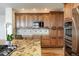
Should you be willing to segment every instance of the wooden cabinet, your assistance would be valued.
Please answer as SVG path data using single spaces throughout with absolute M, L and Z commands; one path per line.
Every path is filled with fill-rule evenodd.
M 57 48 L 62 47 L 63 47 L 64 43 L 64 42 L 63 38 L 51 37 L 46 38 L 48 37 L 43 38 L 45 37 L 43 37 L 41 41 L 41 44 L 43 48 L 47 48 L 45 47 L 50 48 L 48 47 L 53 48 L 59 47 Z
M 51 37 L 50 44 L 52 45 L 49 47 L 58 47 L 58 41 L 56 37 Z
M 43 45 L 40 46 L 45 47 L 50 47 L 50 37 L 48 36 L 43 36 L 41 40 L 41 44 Z
M 50 37 L 57 37 L 57 32 L 56 27 L 54 28 L 49 30 L 49 33 Z
M 58 30 L 57 28 L 57 32 L 58 38 L 64 38 L 64 34 L 63 36 L 64 32 L 64 29 L 63 28 L 59 28 Z
M 53 11 L 49 13 L 23 13 L 15 14 L 16 16 L 16 24 L 18 25 L 14 26 L 17 28 L 20 27 L 18 28 L 23 27 L 32 27 L 32 22 L 36 20 L 40 20 L 44 22 L 44 27 L 49 29 L 49 35 L 48 36 L 44 36 L 44 38 L 42 35 L 41 42 L 42 47 L 58 47 L 62 46 L 63 48 L 63 38 L 64 34 L 63 30 L 64 32 L 63 25 L 64 17 L 64 13 L 60 11 Z
M 51 38 L 52 36 L 51 41 L 51 47 L 63 47 L 64 45 L 64 30 L 63 26 L 64 20 L 64 13 L 62 12 L 52 12 L 51 15 L 51 23 L 52 29 L 50 33 Z
M 64 18 L 68 18 L 72 18 L 72 13 L 73 5 L 75 4 L 71 3 L 68 3 L 64 4 L 64 12 L 65 10 L 64 14 Z M 65 19 L 65 20 L 66 20 L 67 19 Z
M 63 27 L 63 22 L 64 24 L 63 20 L 64 22 L 64 12 L 52 12 L 51 15 L 51 19 L 50 17 L 51 21 L 52 22 L 50 22 L 52 27 L 55 27 L 53 26 L 58 27 Z
M 58 13 L 57 18 L 58 18 L 57 21 L 58 21 L 57 26 L 63 28 L 64 24 L 64 13 L 62 12 L 60 13 Z
M 62 38 L 58 38 L 58 47 L 63 47 L 64 45 L 64 39 Z
M 55 12 L 54 12 L 52 13 L 51 13 L 50 17 L 50 21 L 51 27 L 56 27 L 57 25 L 57 18 L 56 20 L 57 16 Z
M 61 47 L 65 46 L 64 45 L 64 29 L 62 28 L 60 28 L 56 31 L 59 31 L 57 33 L 58 37 L 57 38 L 58 42 L 58 46 Z
M 43 15 L 44 27 L 49 27 L 50 29 L 50 15 L 49 14 L 45 14 Z
M 17 25 L 16 24 L 16 28 L 18 25 L 19 29 L 21 27 L 31 27 L 32 26 L 32 22 L 36 20 L 43 21 L 44 21 L 44 27 L 50 27 L 50 19 L 49 21 L 50 17 L 49 13 L 17 13 L 15 14 L 16 20 L 15 21 Z

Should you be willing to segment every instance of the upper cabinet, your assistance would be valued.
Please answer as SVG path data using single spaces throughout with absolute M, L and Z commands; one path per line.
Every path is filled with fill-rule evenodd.
M 50 18 L 49 14 L 45 14 L 44 13 L 42 21 L 43 19 L 44 22 L 44 27 L 46 27 L 50 28 Z
M 49 13 L 27 13 L 29 14 L 25 13 L 17 13 L 15 14 L 16 20 L 15 19 L 16 27 L 17 28 L 19 28 L 24 27 L 22 28 L 28 27 L 32 27 L 34 21 L 43 21 L 44 23 L 44 27 L 50 27 L 50 20 Z
M 15 14 L 16 20 L 15 19 L 16 27 L 15 25 L 16 28 L 25 27 L 32 27 L 33 21 L 43 21 L 44 23 L 44 27 L 50 28 L 55 27 L 63 27 L 63 21 L 64 13 L 59 11 L 58 12 L 54 12 L 54 11 L 50 13 L 27 13 L 29 14 L 25 13 L 17 13 Z
M 64 17 L 64 12 L 52 12 L 51 15 L 50 19 L 51 27 L 63 27 L 63 23 L 64 19 L 63 21 Z
M 79 7 L 79 3 L 65 3 L 64 6 L 64 18 L 66 18 L 72 19 L 72 9 L 77 7 L 78 5 Z M 66 20 L 67 19 L 65 19 L 65 20 Z
M 72 12 L 73 4 L 71 3 L 69 4 L 64 4 L 64 18 L 72 18 Z

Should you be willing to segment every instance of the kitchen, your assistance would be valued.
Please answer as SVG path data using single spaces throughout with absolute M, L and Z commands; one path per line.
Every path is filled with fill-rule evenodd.
M 28 11 L 28 13 L 24 13 L 27 11 L 24 12 L 24 10 L 20 11 L 17 11 L 15 14 L 15 20 L 13 20 L 13 30 L 14 28 L 13 32 L 16 40 L 13 40 L 13 44 L 18 45 L 16 46 L 21 46 L 22 44 L 22 46 L 26 45 L 27 46 L 27 44 L 26 44 L 27 42 L 25 44 L 24 43 L 25 40 L 28 41 L 28 43 L 32 41 L 34 42 L 32 44 L 37 43 L 37 46 L 39 47 L 35 48 L 33 46 L 35 45 L 30 46 L 32 47 L 31 49 L 30 48 L 27 50 L 25 51 L 26 53 L 27 54 L 31 54 L 29 53 L 30 52 L 35 54 L 33 55 L 57 55 L 55 54 L 60 55 L 64 55 L 64 50 L 63 45 L 64 45 L 63 42 L 64 42 L 63 38 L 64 32 L 63 25 L 64 17 L 63 19 L 64 15 L 63 12 L 63 8 L 61 10 L 61 8 L 56 11 L 57 10 L 51 11 L 50 9 L 44 8 L 44 10 L 40 10 L 40 12 L 37 8 L 37 11 L 34 7 L 32 10 L 33 11 Z M 54 50 L 55 51 L 56 49 L 60 51 L 60 52 L 54 52 L 56 53 L 52 52 L 52 53 L 49 51 L 53 50 L 52 51 Z M 34 49 L 32 49 L 33 47 L 37 52 L 35 52 L 31 51 Z M 48 50 L 46 53 L 45 50 L 48 49 Z M 55 49 L 51 50 L 53 49 L 50 48 L 57 48 Z M 20 53 L 16 52 L 14 54 L 18 53 L 18 54 Z M 31 43 L 28 45 L 29 46 L 31 45 Z M 60 21 L 57 20 L 60 19 Z M 53 34 L 55 35 L 50 35 Z M 26 52 L 27 51 L 29 51 L 29 52 L 28 52 Z M 62 52 L 63 52 L 63 53 L 59 53 Z M 63 3 L 62 6 L 63 7 Z M 58 38 L 57 36 L 58 34 Z M 18 40 L 19 38 L 19 42 Z M 24 40 L 22 40 L 23 38 Z M 23 45 L 22 42 L 23 41 Z M 17 51 L 19 51 L 18 49 Z M 60 35 L 61 34 L 63 35 Z
M 55 51 L 54 56 L 56 54 L 61 55 L 65 54 L 64 53 L 63 49 L 64 49 L 63 46 L 64 45 L 63 42 L 64 42 L 63 35 L 64 35 L 63 30 L 63 11 L 57 11 L 55 12 L 55 11 L 48 13 L 27 13 L 29 14 L 22 13 L 24 14 L 21 13 L 17 14 L 19 13 L 14 14 L 16 15 L 16 21 L 15 21 L 17 27 L 17 23 L 16 22 L 18 22 L 22 20 L 23 20 L 23 22 L 27 21 L 27 26 L 29 27 L 19 27 L 18 29 L 15 27 L 16 28 L 15 31 L 16 32 L 17 30 L 17 34 L 21 34 L 19 35 L 15 35 L 15 38 L 19 39 L 23 39 L 21 38 L 28 40 L 28 39 L 33 40 L 34 40 L 35 43 L 35 40 L 39 40 L 41 45 L 41 52 L 42 50 L 41 54 L 44 55 L 42 54 L 46 55 L 50 55 L 48 54 L 53 55 L 53 51 L 52 53 L 49 52 L 53 49 L 51 48 L 58 48 L 57 51 L 58 49 L 62 52 L 63 52 L 62 54 L 61 52 L 61 54 L 57 52 L 57 54 Z M 60 24 L 59 21 L 57 22 L 58 19 L 60 19 Z M 24 17 L 27 17 L 27 19 L 22 18 Z M 45 50 L 48 49 L 48 50 L 46 53 Z M 55 35 L 50 35 L 53 33 Z M 23 30 L 24 32 L 25 33 L 22 32 Z M 17 42 L 16 45 L 18 45 Z M 58 17 L 60 18 L 55 18 Z M 25 25 L 24 22 L 23 24 Z M 20 24 L 22 24 L 21 22 Z M 57 36 L 58 34 L 58 38 Z M 15 41 L 17 41 L 16 39 Z M 31 22 L 33 23 L 30 23 Z M 31 24 L 33 25 L 30 25 Z M 58 25 L 59 24 L 61 25 Z
M 29 3 L 31 4 L 26 3 L 26 4 L 1 4 L 3 7 L 4 5 L 7 7 L 4 9 L 5 13 L 5 36 L 4 40 L 5 38 L 4 42 L 2 39 L 3 43 L 4 43 L 5 40 L 5 45 L 13 45 L 8 47 L 11 49 L 12 48 L 13 53 L 10 54 L 12 55 L 19 56 L 17 55 L 22 56 L 22 55 L 24 56 L 31 55 L 35 56 L 48 55 L 54 56 L 52 55 L 64 55 L 64 35 L 63 37 L 64 33 L 63 23 L 64 19 L 64 14 L 63 10 L 64 4 L 60 4 L 62 3 L 58 4 L 47 3 L 45 4 L 41 3 L 37 4 L 36 2 L 36 4 L 32 3 L 34 4 Z M 9 42 L 8 42 L 9 40 L 9 37 L 12 33 L 13 35 L 13 40 Z M 55 49 L 56 51 L 60 51 L 59 52 L 55 52 L 54 54 Z M 8 40 L 7 42 L 7 39 L 8 37 Z M 7 37 L 6 39 L 6 35 Z M 46 49 L 46 53 L 45 51 Z M 52 54 L 51 52 L 52 50 Z M 63 53 L 60 53 L 61 52 Z
M 78 46 L 77 41 L 78 43 L 78 37 L 74 35 L 78 34 L 78 29 L 77 31 L 78 27 L 77 24 L 79 14 L 78 13 L 79 4 L 74 4 L 68 3 L 70 4 L 66 3 L 65 4 L 61 3 L 38 3 L 40 4 L 36 3 L 9 3 L 11 4 L 7 3 L 4 3 L 0 5 L 0 8 L 2 8 L 2 10 L 0 10 L 1 11 L 0 14 L 5 15 L 4 17 L 2 17 L 3 20 L 4 18 L 5 17 L 5 20 L 2 21 L 0 18 L 0 25 L 3 30 L 1 31 L 0 32 L 5 34 L 2 36 L 0 36 L 0 56 L 70 56 L 77 55 L 79 54 L 78 51 Z M 4 25 L 1 24 L 5 23 L 4 24 Z M 72 21 L 73 19 L 73 23 Z M 2 35 L 1 33 L 0 35 Z M 75 39 L 76 37 L 76 41 Z M 72 53 L 73 52 L 75 53 Z

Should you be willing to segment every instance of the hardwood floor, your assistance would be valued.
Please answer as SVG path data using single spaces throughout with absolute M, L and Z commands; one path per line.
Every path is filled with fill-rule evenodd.
M 64 56 L 64 48 L 42 48 L 42 56 Z

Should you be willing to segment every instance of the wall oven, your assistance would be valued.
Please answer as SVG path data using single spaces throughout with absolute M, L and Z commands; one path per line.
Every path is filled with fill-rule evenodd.
M 65 55 L 68 55 L 66 54 L 71 55 L 72 55 L 72 19 L 69 19 L 67 18 L 64 24 L 64 28 L 65 36 L 64 34 L 65 42 Z
M 70 56 L 68 55 L 73 56 L 79 56 L 79 5 L 77 8 L 73 8 L 72 11 L 72 18 L 66 18 L 65 20 L 64 27 L 65 37 L 64 35 L 65 39 L 65 55 L 66 55 Z

